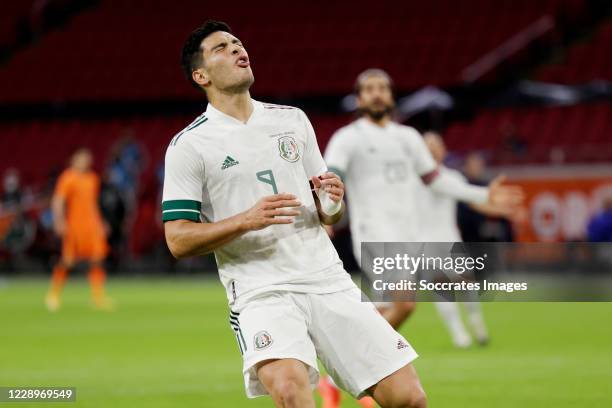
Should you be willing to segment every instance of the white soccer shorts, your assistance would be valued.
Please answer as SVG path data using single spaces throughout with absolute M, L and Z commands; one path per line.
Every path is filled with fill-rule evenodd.
M 319 378 L 317 356 L 338 385 L 356 398 L 364 396 L 367 389 L 414 360 L 418 355 L 404 337 L 397 333 L 377 311 L 373 304 L 361 301 L 361 290 L 355 287 L 344 291 L 325 294 L 302 293 L 277 291 L 250 301 L 242 310 L 230 311 L 230 324 L 235 333 L 244 362 L 243 366 L 246 394 L 250 398 L 268 394 L 258 377 L 255 368 L 258 362 L 270 359 L 294 358 L 308 365 L 311 387 L 316 387 Z

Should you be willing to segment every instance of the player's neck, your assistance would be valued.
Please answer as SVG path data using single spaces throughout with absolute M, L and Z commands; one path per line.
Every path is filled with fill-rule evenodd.
M 379 119 L 372 118 L 372 117 L 366 114 L 364 117 L 367 121 L 379 127 L 383 128 L 387 126 L 391 120 L 390 116 L 386 115 Z
M 243 93 L 234 93 L 230 94 L 220 93 L 208 96 L 209 102 L 214 108 L 223 113 L 234 118 L 243 123 L 246 123 L 252 115 L 254 109 L 250 93 L 247 91 Z

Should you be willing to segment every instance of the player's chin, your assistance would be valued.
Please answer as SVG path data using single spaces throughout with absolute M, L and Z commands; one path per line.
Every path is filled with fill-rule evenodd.
M 240 68 L 241 72 L 240 75 L 240 79 L 239 81 L 241 86 L 247 88 L 251 86 L 254 82 L 254 76 L 250 67 L 245 67 L 247 68 Z
M 380 119 L 389 113 L 392 110 L 388 107 L 384 106 L 370 106 L 369 108 L 364 111 L 371 117 L 375 119 Z
M 234 79 L 231 85 L 227 86 L 225 89 L 229 91 L 236 92 L 241 93 L 239 92 L 244 92 L 248 90 L 254 82 L 254 79 L 252 75 L 242 75 L 238 77 L 232 78 Z

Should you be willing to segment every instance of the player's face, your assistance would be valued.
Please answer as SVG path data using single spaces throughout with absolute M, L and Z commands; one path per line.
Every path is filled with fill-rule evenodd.
M 465 171 L 468 177 L 476 179 L 481 177 L 485 170 L 485 164 L 484 160 L 480 156 L 476 154 L 471 154 L 466 160 L 465 167 Z
M 83 172 L 87 171 L 91 168 L 92 162 L 92 156 L 90 152 L 86 151 L 81 151 L 76 154 L 73 159 L 73 166 L 79 171 Z
M 358 108 L 365 114 L 376 120 L 380 120 L 391 112 L 395 105 L 391 88 L 389 81 L 384 76 L 376 75 L 372 75 L 362 80 L 358 97 Z
M 240 93 L 248 90 L 255 80 L 251 69 L 248 55 L 240 40 L 231 34 L 223 31 L 218 31 L 205 38 L 202 43 L 203 55 L 204 62 L 203 67 L 198 70 L 203 76 L 204 86 L 206 90 L 216 89 L 222 91 L 234 93 Z

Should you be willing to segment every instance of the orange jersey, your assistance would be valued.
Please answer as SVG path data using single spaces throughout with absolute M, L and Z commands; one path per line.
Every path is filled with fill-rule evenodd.
M 68 168 L 60 176 L 57 183 L 54 196 L 62 198 L 65 204 L 66 233 L 64 237 L 64 255 L 71 259 L 80 258 L 102 258 L 106 252 L 106 241 L 102 218 L 98 205 L 100 182 L 98 176 L 92 171 L 83 173 Z

